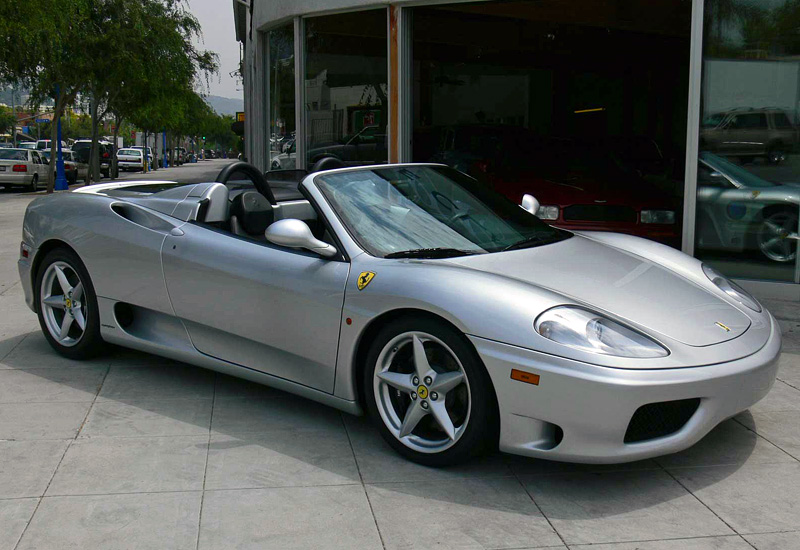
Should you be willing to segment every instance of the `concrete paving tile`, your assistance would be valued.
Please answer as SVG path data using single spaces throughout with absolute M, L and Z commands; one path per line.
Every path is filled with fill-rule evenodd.
M 647 470 L 639 471 L 541 476 L 524 476 L 520 478 L 534 499 L 568 545 L 574 544 L 622 542 L 671 538 L 686 538 L 733 534 L 729 528 L 664 471 Z
M 800 391 L 777 379 L 774 385 L 770 392 L 764 399 L 752 406 L 749 410 L 754 413 L 759 412 L 770 412 L 787 411 L 791 410 L 796 411 L 800 411 Z
M 398 455 L 383 439 L 367 418 L 343 415 L 363 480 L 367 483 L 425 481 L 439 481 L 477 477 L 500 477 L 513 475 L 500 454 L 475 458 L 462 465 L 444 468 L 432 468 L 414 463 Z
M 107 367 L 87 366 L 73 369 L 41 369 L 19 370 L 0 370 L 0 403 L 22 403 L 89 402 L 93 401 L 102 383 L 107 371 Z
M 2 361 L 0 368 L 9 369 L 39 369 L 96 366 L 107 367 L 108 359 L 102 355 L 91 360 L 81 361 L 69 359 L 58 354 L 48 343 L 41 331 L 38 331 L 29 335 L 12 351 Z
M 517 475 L 545 475 L 575 473 L 596 473 L 643 470 L 657 470 L 662 469 L 655 460 L 643 460 L 634 462 L 618 464 L 582 464 L 563 462 L 532 458 L 515 455 L 503 455 L 503 459 L 513 473 Z
M 0 499 L 6 498 L 37 497 L 44 493 L 69 443 L 69 440 L 42 440 L 38 441 L 0 441 Z
M 743 418 L 741 422 L 800 461 L 800 411 L 784 411 L 782 412 L 756 413 L 748 418 Z
M 8 368 L 2 361 L 6 356 L 28 336 L 27 334 L 20 334 L 16 335 L 0 335 L 0 370 Z
M 19 440 L 44 439 L 71 439 L 76 436 L 91 406 L 91 401 L 81 403 L 22 403 L 0 404 L 0 439 Z
M 119 401 L 159 400 L 164 399 L 213 399 L 214 383 L 214 373 L 208 370 L 197 367 L 180 365 L 176 366 L 166 365 L 157 365 L 148 367 L 112 367 L 98 397 L 98 401 L 114 400 Z
M 202 489 L 208 437 L 141 437 L 137 438 L 96 438 L 75 440 L 66 454 L 47 492 L 48 496 L 164 491 L 189 491 Z
M 800 322 L 785 320 L 778 320 L 778 323 L 781 329 L 782 335 L 782 352 L 796 353 L 800 352 Z
M 520 484 L 515 478 L 486 478 L 423 483 L 418 482 L 377 484 L 367 485 L 367 491 L 386 549 L 425 549 L 434 547 L 438 549 L 503 548 L 531 548 L 558 545 L 561 541 Z
M 205 484 L 206 489 L 225 489 L 333 485 L 360 483 L 358 469 L 346 433 L 342 431 L 308 432 L 301 431 L 290 434 L 245 434 L 237 436 L 215 435 L 211 438 Z
M 239 550 L 283 550 L 323 548 L 327 550 L 380 549 L 382 544 L 362 485 L 350 485 L 334 487 L 285 488 L 225 491 L 210 491 L 205 493 L 200 531 L 199 550 L 217 550 L 223 548 L 235 548 Z
M 732 535 L 721 537 L 709 537 L 685 539 L 676 539 L 656 541 L 591 545 L 570 545 L 570 550 L 686 550 L 752 550 L 751 546 L 738 535 Z
M 252 399 L 269 398 L 279 398 L 283 397 L 294 398 L 293 395 L 261 384 L 257 384 L 243 379 L 218 373 L 216 381 L 215 396 L 216 399 L 227 399 L 231 398 L 235 399 L 248 398 Z
M 24 499 L 0 500 L 0 549 L 5 550 L 10 550 L 14 549 L 25 528 L 32 516 L 39 500 L 38 498 Z
M 743 535 L 744 538 L 758 550 L 800 550 L 800 531 L 795 531 L 791 532 L 773 533 L 765 534 Z
M 800 354 L 790 353 L 782 353 L 780 359 L 778 375 L 777 378 L 792 386 L 796 389 L 800 389 Z
M 726 466 L 670 470 L 677 479 L 734 529 L 740 533 L 758 533 L 800 529 L 800 501 L 797 496 L 800 485 L 800 463 L 779 464 L 749 464 L 742 466 Z
M 112 437 L 205 435 L 209 431 L 213 401 L 209 399 L 177 399 L 175 400 L 153 400 L 124 402 L 116 401 L 104 401 L 95 403 L 81 432 L 79 437 Z
M 336 410 L 299 397 L 273 399 L 224 399 L 215 402 L 212 424 L 212 431 L 223 434 L 234 434 L 244 432 L 267 432 L 309 430 L 313 431 L 332 430 L 339 432 L 342 428 L 340 413 Z
M 43 549 L 76 550 L 100 549 L 107 550 L 130 550 L 151 549 L 194 550 L 196 546 L 201 497 L 201 492 L 191 493 L 175 493 L 55 497 L 43 499 L 17 550 L 39 550 Z
M 761 438 L 752 431 L 735 420 L 731 419 L 722 423 L 699 442 L 692 447 L 681 452 L 657 458 L 656 461 L 664 467 L 687 467 L 757 463 L 791 462 L 792 458 L 775 446 Z

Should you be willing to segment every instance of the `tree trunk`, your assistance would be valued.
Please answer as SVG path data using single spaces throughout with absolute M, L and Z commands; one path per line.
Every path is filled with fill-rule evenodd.
M 123 118 L 118 115 L 115 115 L 114 137 L 112 147 L 112 156 L 110 166 L 111 175 L 115 175 L 118 176 L 117 157 L 118 138 L 119 134 L 120 128 Z
M 98 140 L 99 132 L 99 122 L 98 118 L 99 104 L 96 94 L 92 94 L 90 111 L 91 115 L 91 120 L 92 140 L 90 150 L 89 183 L 99 182 L 101 179 L 100 173 L 99 154 Z
M 54 190 L 56 171 L 58 144 L 58 124 L 63 113 L 67 101 L 61 95 L 55 99 L 53 117 L 51 127 L 51 161 L 48 166 L 47 194 L 52 194 Z

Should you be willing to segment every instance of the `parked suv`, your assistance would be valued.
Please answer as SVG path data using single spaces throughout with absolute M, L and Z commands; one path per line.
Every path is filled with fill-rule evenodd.
M 100 140 L 98 143 L 99 149 L 100 170 L 103 176 L 107 178 L 110 177 L 111 169 L 111 164 L 113 152 L 113 144 L 107 141 Z M 89 158 L 91 146 L 91 140 L 76 140 L 72 147 L 72 151 L 80 161 L 89 164 Z
M 769 164 L 777 164 L 785 160 L 786 154 L 794 149 L 798 141 L 798 131 L 784 110 L 771 108 L 760 109 L 739 109 L 713 114 L 704 119 L 701 126 L 700 141 L 701 150 L 710 151 L 721 155 L 739 157 L 742 162 L 749 161 L 757 157 L 764 157 Z

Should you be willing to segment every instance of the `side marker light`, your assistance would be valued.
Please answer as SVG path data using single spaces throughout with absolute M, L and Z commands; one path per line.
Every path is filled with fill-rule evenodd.
M 537 374 L 530 373 L 515 369 L 512 369 L 511 374 L 511 379 L 514 380 L 538 386 L 541 377 Z

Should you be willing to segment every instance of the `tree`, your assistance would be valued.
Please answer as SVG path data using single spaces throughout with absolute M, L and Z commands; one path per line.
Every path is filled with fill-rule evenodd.
M 53 122 L 51 126 L 52 158 L 56 158 L 57 140 L 57 124 L 65 110 L 85 87 L 86 81 L 85 77 L 96 54 L 89 48 L 91 31 L 89 24 L 89 16 L 92 0 L 38 0 L 34 2 L 20 2 L 5 0 L 0 3 L 0 79 L 29 88 L 32 103 L 36 105 L 49 100 L 53 102 Z M 50 163 L 47 191 L 53 192 L 55 163 Z
M 115 129 L 115 148 L 118 131 L 124 119 L 137 113 L 146 117 L 145 129 L 156 131 L 162 128 L 176 125 L 179 114 L 170 104 L 170 98 L 181 95 L 201 77 L 208 76 L 217 70 L 216 54 L 196 49 L 192 39 L 200 37 L 201 28 L 195 17 L 185 10 L 180 0 L 141 0 L 137 2 L 126 0 L 95 0 L 91 18 L 94 29 L 95 50 L 104 52 L 89 74 L 88 94 L 91 100 L 92 134 L 91 165 L 94 178 L 99 178 L 98 133 L 100 122 L 108 113 L 113 115 Z
M 16 117 L 10 107 L 0 106 L 0 133 L 7 133 L 12 132 L 16 122 Z

